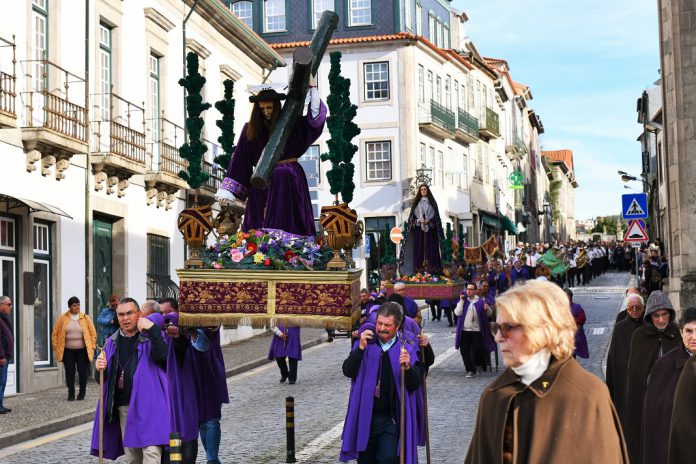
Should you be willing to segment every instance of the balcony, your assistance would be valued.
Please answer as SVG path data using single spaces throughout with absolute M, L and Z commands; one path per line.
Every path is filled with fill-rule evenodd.
M 188 162 L 179 156 L 178 147 L 184 143 L 184 129 L 164 117 L 147 119 L 146 126 L 146 145 L 148 152 L 148 156 L 146 160 L 146 167 L 145 180 L 147 205 L 153 204 L 157 207 L 163 207 L 167 210 L 171 209 L 176 193 L 181 189 L 188 189 L 188 184 L 178 176 L 180 171 L 186 169 Z
M 476 143 L 479 139 L 479 124 L 478 119 L 474 117 L 463 109 L 458 108 L 458 112 L 457 125 L 455 135 L 455 139 L 460 142 L 467 143 Z
M 527 149 L 524 143 L 520 137 L 516 133 L 513 137 L 512 144 L 506 145 L 505 150 L 506 153 L 511 160 L 518 160 L 524 157 L 527 153 Z
M 21 126 L 22 140 L 27 156 L 27 171 L 31 172 L 37 169 L 33 164 L 41 160 L 41 174 L 45 176 L 49 175 L 51 166 L 55 166 L 55 179 L 60 180 L 66 177 L 63 173 L 70 165 L 69 158 L 78 153 L 86 153 L 88 148 L 87 139 L 87 122 L 84 104 L 84 79 L 47 60 L 28 60 L 21 63 L 26 72 L 25 81 L 29 89 L 21 93 L 24 109 Z M 48 82 L 60 82 L 62 86 L 50 91 L 47 88 Z
M 481 137 L 487 140 L 500 137 L 499 124 L 499 117 L 497 113 L 490 108 L 486 107 L 482 114 L 480 121 L 479 133 Z
M 146 174 L 146 151 L 144 109 L 124 99 L 113 93 L 93 95 L 93 101 L 94 115 L 99 119 L 92 121 L 91 128 L 92 132 L 91 143 L 92 147 L 91 164 L 95 177 L 95 190 L 99 191 L 103 189 L 106 182 L 106 194 L 116 193 L 119 198 L 124 195 L 130 179 L 134 174 Z
M 456 126 L 456 121 L 454 113 L 432 99 L 430 102 L 420 102 L 418 106 L 418 119 L 421 130 L 435 137 L 443 139 L 450 139 L 454 137 Z
M 202 163 L 202 170 L 209 175 L 208 180 L 201 185 L 198 194 L 199 202 L 205 202 L 214 203 L 215 201 L 214 197 L 221 184 L 226 172 L 225 169 L 214 163 L 203 160 Z M 218 155 L 218 150 L 221 150 L 218 145 L 204 139 L 203 142 L 208 147 L 208 151 L 205 153 L 212 159 Z
M 15 56 L 16 46 L 14 42 L 14 36 L 12 42 L 0 37 L 0 49 L 12 47 L 12 75 L 0 70 L 0 128 L 15 128 L 17 125 L 16 102 L 16 60 Z

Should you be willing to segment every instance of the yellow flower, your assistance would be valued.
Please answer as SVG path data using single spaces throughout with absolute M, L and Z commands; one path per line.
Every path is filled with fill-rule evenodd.
M 254 263 L 258 264 L 263 263 L 265 259 L 265 255 L 263 253 L 259 252 L 258 252 L 253 255 Z

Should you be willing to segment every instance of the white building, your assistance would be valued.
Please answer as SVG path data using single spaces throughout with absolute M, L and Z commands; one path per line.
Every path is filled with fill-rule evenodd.
M 20 0 L 7 3 L 0 18 L 0 65 L 2 69 L 0 99 L 0 266 L 2 270 L 0 294 L 9 295 L 15 303 L 13 314 L 18 357 L 10 369 L 8 392 L 29 392 L 62 384 L 62 369 L 55 361 L 49 341 L 54 320 L 65 310 L 68 297 L 79 296 L 83 310 L 94 317 L 113 293 L 142 301 L 147 298 L 176 295 L 176 269 L 184 266 L 184 245 L 177 227 L 177 213 L 193 200 L 184 182 L 176 174 L 185 166 L 176 149 L 183 141 L 183 89 L 176 83 L 183 73 L 183 49 L 182 22 L 193 1 L 166 0 L 69 2 L 65 0 Z M 199 53 L 201 72 L 208 78 L 204 98 L 211 103 L 222 98 L 222 80 L 235 80 L 237 102 L 246 102 L 245 85 L 259 82 L 270 70 L 283 65 L 279 55 L 217 0 L 201 0 L 187 22 L 185 48 Z M 219 113 L 214 110 L 206 112 L 205 138 L 209 147 L 204 166 L 213 176 L 200 190 L 199 202 L 210 202 L 221 178 L 221 170 L 212 164 L 218 133 L 215 123 Z M 237 104 L 236 135 L 248 117 L 248 105 Z

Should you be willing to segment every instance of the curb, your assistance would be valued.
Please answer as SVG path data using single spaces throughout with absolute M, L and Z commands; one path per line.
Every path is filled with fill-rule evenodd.
M 94 409 L 89 411 L 76 413 L 44 423 L 40 425 L 28 427 L 10 432 L 0 434 L 0 450 L 12 446 L 73 427 L 90 422 L 94 420 Z M 271 362 L 265 358 L 261 358 L 225 371 L 228 378 L 251 370 Z M 301 345 L 302 349 L 307 349 L 327 341 L 322 337 L 308 342 Z

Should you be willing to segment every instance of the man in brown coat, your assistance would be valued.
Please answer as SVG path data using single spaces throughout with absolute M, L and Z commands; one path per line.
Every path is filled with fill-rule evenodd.
M 627 317 L 615 325 L 607 355 L 606 382 L 611 397 L 623 427 L 626 428 L 625 415 L 626 389 L 627 368 L 631 339 L 634 331 L 643 325 L 644 304 L 642 296 L 632 293 L 628 293 L 626 303 L 626 309 Z
M 671 419 L 674 401 L 675 390 L 685 363 L 696 350 L 696 308 L 691 307 L 684 310 L 680 315 L 679 326 L 683 343 L 655 362 L 649 377 L 647 389 L 645 395 L 643 423 L 642 427 L 641 464 L 666 463 L 668 458 L 668 449 Z
M 679 336 L 679 330 L 675 322 L 675 312 L 671 303 L 665 294 L 658 289 L 650 294 L 647 303 L 644 318 L 644 325 L 633 332 L 628 363 L 624 433 L 631 463 L 640 463 L 641 433 L 644 399 L 648 378 L 655 362 L 682 342 Z

